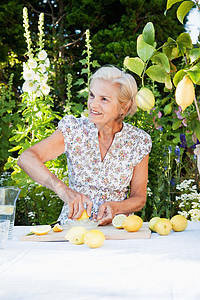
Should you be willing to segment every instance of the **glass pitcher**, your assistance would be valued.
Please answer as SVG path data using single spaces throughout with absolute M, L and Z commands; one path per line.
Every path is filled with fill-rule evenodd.
M 20 189 L 16 187 L 12 186 L 7 186 L 3 187 L 0 187 L 0 220 L 10 220 L 10 224 L 9 228 L 8 239 L 12 239 L 13 235 L 13 231 L 15 218 L 16 202 L 20 192 Z

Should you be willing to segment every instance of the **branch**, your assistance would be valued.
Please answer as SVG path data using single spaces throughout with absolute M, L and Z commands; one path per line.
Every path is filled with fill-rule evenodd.
M 60 48 L 65 48 L 75 44 L 79 42 L 83 37 L 86 33 L 84 32 L 76 41 L 69 43 L 59 47 Z
M 42 12 L 35 9 L 32 4 L 26 1 L 25 2 L 27 5 L 28 6 L 35 12 L 38 14 L 42 13 Z M 52 17 L 52 14 L 44 12 L 43 11 L 44 15 Z
M 197 112 L 198 116 L 198 119 L 200 123 L 200 114 L 197 102 L 196 95 L 194 99 L 194 100 Z

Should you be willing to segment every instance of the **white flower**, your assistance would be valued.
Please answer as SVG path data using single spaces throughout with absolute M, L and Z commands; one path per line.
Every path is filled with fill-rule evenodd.
M 25 67 L 23 71 L 23 77 L 25 81 L 28 80 L 33 80 L 34 76 L 35 76 L 35 72 L 33 70 L 26 67 Z
M 48 95 L 50 91 L 50 87 L 45 83 L 40 86 L 41 90 L 44 95 Z
M 42 95 L 41 91 L 39 90 L 37 90 L 35 94 L 36 97 L 41 97 Z
M 44 65 L 48 68 L 50 66 L 50 62 L 49 58 L 46 58 L 45 63 L 44 61 Z
M 89 110 L 85 109 L 81 114 L 82 117 L 88 117 L 89 115 Z
M 44 73 L 46 72 L 46 66 L 44 64 L 40 64 L 38 67 L 39 72 Z
M 40 79 L 42 83 L 46 83 L 48 79 L 48 76 L 46 74 L 42 74 L 44 75 L 40 76 Z
M 42 112 L 41 111 L 37 113 L 36 112 L 36 116 L 39 118 L 43 117 L 42 116 Z
M 36 68 L 37 67 L 37 63 L 35 59 L 30 58 L 28 61 L 28 67 L 32 69 Z
M 41 50 L 38 55 L 38 58 L 41 60 L 45 60 L 47 58 L 47 54 L 45 50 Z
M 36 91 L 37 87 L 38 87 L 37 84 L 36 85 L 33 81 L 27 80 L 29 81 L 25 81 L 22 87 L 23 91 L 23 92 L 27 92 L 30 93 Z
M 33 76 L 33 81 L 41 82 L 39 81 L 41 80 L 39 75 L 37 74 L 35 74 L 34 78 Z

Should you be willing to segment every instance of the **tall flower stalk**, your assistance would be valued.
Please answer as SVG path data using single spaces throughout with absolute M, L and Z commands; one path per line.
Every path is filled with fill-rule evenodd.
M 47 96 L 50 92 L 50 88 L 47 83 L 48 79 L 48 71 L 50 64 L 50 62 L 46 52 L 43 48 L 44 46 L 44 14 L 42 13 L 40 14 L 38 24 L 38 48 L 33 50 L 32 46 L 31 35 L 29 29 L 29 25 L 28 12 L 26 6 L 23 10 L 23 18 L 24 22 L 23 23 L 25 31 L 24 35 L 26 39 L 27 46 L 27 50 L 28 61 L 23 64 L 23 78 L 25 81 L 22 87 L 23 92 L 27 94 L 29 100 L 33 100 L 37 97 Z

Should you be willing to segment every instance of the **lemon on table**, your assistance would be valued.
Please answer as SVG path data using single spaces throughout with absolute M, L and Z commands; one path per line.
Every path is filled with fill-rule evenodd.
M 77 219 L 78 221 L 86 219 L 89 219 L 89 217 L 86 210 L 84 208 L 84 210 L 80 218 Z
M 188 222 L 185 216 L 181 215 L 176 215 L 172 217 L 170 221 L 172 225 L 172 228 L 173 230 L 178 232 L 183 231 L 185 230 L 188 224 Z
M 163 236 L 167 235 L 171 232 L 172 228 L 172 224 L 171 224 L 170 220 L 169 220 L 166 218 L 161 218 L 156 222 L 155 227 L 156 232 L 160 235 L 164 235 Z
M 142 226 L 143 225 L 143 221 L 139 216 L 135 215 L 129 215 L 131 216 L 126 217 L 123 222 L 122 225 L 124 229 L 130 232 L 135 232 L 139 230 Z
M 88 231 L 84 237 L 84 245 L 85 243 L 88 247 L 93 248 L 97 248 L 103 245 L 103 244 L 105 240 L 105 236 L 102 231 L 95 229 Z
M 126 217 L 127 216 L 123 214 L 119 214 L 115 216 L 112 221 L 112 225 L 117 228 L 120 229 L 124 228 L 122 226 L 122 224 L 123 222 Z
M 59 232 L 63 231 L 63 229 L 59 224 L 55 224 L 53 228 L 51 229 L 55 232 Z
M 49 225 L 41 225 L 37 226 L 31 227 L 31 232 L 32 232 L 37 235 L 44 235 L 48 233 L 51 229 L 51 226 Z
M 84 243 L 84 237 L 87 232 L 87 231 L 84 227 L 80 226 L 75 226 L 71 228 L 70 228 L 66 235 L 65 234 L 65 239 L 74 244 L 79 245 Z
M 161 219 L 159 218 L 161 217 L 153 217 L 149 222 L 149 229 L 154 232 L 156 232 L 155 227 L 156 222 Z

